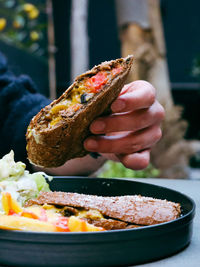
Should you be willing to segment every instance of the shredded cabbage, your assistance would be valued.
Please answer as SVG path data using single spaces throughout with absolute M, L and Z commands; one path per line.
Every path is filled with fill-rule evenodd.
M 18 202 L 23 206 L 28 199 L 35 198 L 38 196 L 40 191 L 50 191 L 49 186 L 45 178 L 47 178 L 50 182 L 52 179 L 52 177 L 47 175 L 43 172 L 36 172 L 30 175 L 29 171 L 25 170 L 26 166 L 23 162 L 14 162 L 14 152 L 12 151 L 3 157 L 0 161 L 0 212 L 2 212 L 1 199 L 1 192 L 5 191 L 10 193 L 14 199 Z

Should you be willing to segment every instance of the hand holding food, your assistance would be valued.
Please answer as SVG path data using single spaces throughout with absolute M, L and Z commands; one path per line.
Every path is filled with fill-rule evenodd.
M 109 159 L 120 161 L 127 167 L 133 169 L 140 169 L 144 168 L 148 165 L 150 156 L 149 155 L 152 147 L 161 137 L 161 131 L 160 124 L 164 116 L 164 111 L 161 105 L 155 100 L 155 90 L 152 85 L 144 81 L 136 81 L 124 86 L 124 87 L 116 101 L 112 103 L 111 108 L 113 112 L 111 115 L 99 118 L 92 122 L 90 129 L 94 135 L 85 140 L 84 144 L 86 149 L 93 152 L 97 152 L 102 154 Z

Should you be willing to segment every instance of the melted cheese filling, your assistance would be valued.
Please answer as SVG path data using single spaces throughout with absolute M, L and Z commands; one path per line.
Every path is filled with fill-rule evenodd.
M 112 71 L 101 71 L 94 75 L 95 76 L 85 78 L 83 81 L 79 82 L 79 85 L 74 87 L 67 98 L 68 99 L 64 99 L 60 102 L 52 107 L 50 111 L 50 120 L 49 125 L 50 127 L 54 126 L 60 122 L 65 116 L 73 116 L 73 114 L 77 111 L 86 103 L 96 94 L 99 93 L 99 92 L 106 83 L 121 72 L 123 68 L 119 65 L 111 70 Z

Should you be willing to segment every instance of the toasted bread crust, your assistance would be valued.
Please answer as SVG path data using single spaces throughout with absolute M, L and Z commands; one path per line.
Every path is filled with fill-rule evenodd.
M 94 119 L 99 116 L 108 112 L 109 106 L 116 98 L 120 92 L 125 82 L 132 65 L 133 57 L 131 56 L 124 59 L 119 59 L 106 62 L 94 67 L 93 69 L 77 77 L 75 81 L 65 92 L 62 96 L 41 110 L 32 120 L 30 124 L 26 135 L 27 141 L 28 160 L 35 165 L 43 167 L 57 167 L 63 165 L 67 160 L 78 157 L 81 157 L 89 153 L 83 148 L 83 141 L 90 135 L 89 126 Z M 52 106 L 60 102 L 65 96 L 65 99 L 77 83 L 78 84 L 84 77 L 89 77 L 101 70 L 108 70 L 119 63 L 123 65 L 123 71 L 112 80 L 104 86 L 102 90 L 97 94 L 85 105 L 71 117 L 67 117 L 61 120 L 56 126 L 51 128 L 45 127 L 41 127 L 40 123 L 44 115 L 48 113 Z
M 94 209 L 100 211 L 102 214 L 112 218 L 139 225 L 151 225 L 170 221 L 175 219 L 179 217 L 181 213 L 180 204 L 165 200 L 157 199 L 135 195 L 131 196 L 107 197 L 74 193 L 58 192 L 42 192 L 37 199 L 30 200 L 26 206 L 36 204 L 41 205 L 46 203 L 48 204 L 65 206 L 65 205 L 82 208 L 89 209 Z

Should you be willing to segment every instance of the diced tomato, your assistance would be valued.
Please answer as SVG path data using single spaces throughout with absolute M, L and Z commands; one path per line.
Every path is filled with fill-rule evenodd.
M 102 86 L 103 85 L 107 82 L 108 78 L 108 76 L 106 72 L 101 72 L 103 71 L 99 72 L 98 73 L 87 80 L 85 85 L 86 85 L 87 88 L 88 86 L 89 92 L 96 93 L 97 93 Z
M 64 217 L 60 217 L 56 223 L 53 224 L 56 226 L 56 230 L 59 232 L 69 232 L 68 223 L 68 219 Z
M 115 68 L 111 71 L 111 72 L 113 76 L 114 76 L 120 73 L 122 70 L 123 69 L 122 66 L 120 66 Z
M 14 210 L 10 209 L 8 213 L 8 215 L 17 215 L 17 214 Z

